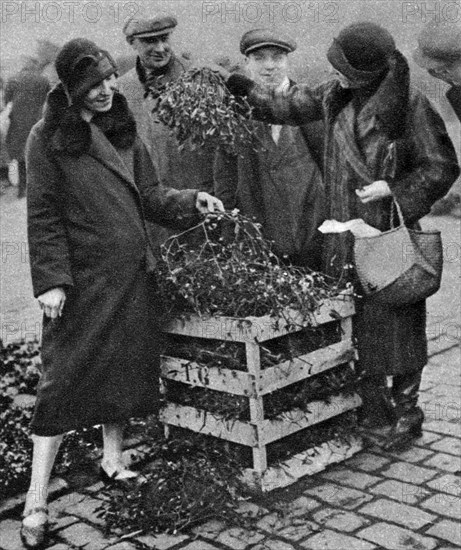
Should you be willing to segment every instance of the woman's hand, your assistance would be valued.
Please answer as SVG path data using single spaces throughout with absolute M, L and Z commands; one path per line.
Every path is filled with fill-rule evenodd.
M 223 204 L 220 200 L 213 196 L 205 192 L 198 192 L 197 197 L 196 203 L 196 207 L 200 213 L 205 214 L 212 213 L 218 211 L 224 212 L 224 208 Z
M 356 193 L 362 203 L 366 204 L 367 203 L 376 201 L 386 197 L 391 196 L 391 192 L 389 186 L 387 182 L 383 180 L 378 180 L 369 185 L 364 187 L 361 189 L 356 189 Z
M 46 292 L 38 297 L 38 301 L 42 310 L 43 310 L 46 316 L 54 319 L 61 316 L 66 299 L 66 295 L 64 289 L 60 287 L 56 287 Z

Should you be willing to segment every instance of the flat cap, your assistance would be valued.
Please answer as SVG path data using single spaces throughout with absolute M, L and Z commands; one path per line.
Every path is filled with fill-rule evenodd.
M 170 33 L 177 25 L 177 19 L 171 15 L 164 15 L 162 14 L 150 19 L 138 19 L 134 17 L 129 19 L 125 24 L 123 28 L 123 32 L 128 40 L 136 38 L 152 37 Z
M 442 62 L 452 62 L 461 59 L 461 26 L 451 23 L 431 21 L 423 29 L 418 37 L 418 48 L 414 51 L 413 56 L 414 61 L 421 67 L 427 69 L 435 68 Z
M 245 55 L 246 55 L 258 49 L 265 47 L 277 47 L 289 53 L 297 49 L 297 43 L 291 38 L 271 29 L 261 28 L 259 29 L 254 29 L 247 32 L 242 36 L 240 43 L 240 52 Z

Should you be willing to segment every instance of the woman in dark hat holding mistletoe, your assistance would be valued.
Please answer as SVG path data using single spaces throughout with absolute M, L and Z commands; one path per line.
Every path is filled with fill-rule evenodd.
M 373 22 L 357 22 L 343 29 L 328 50 L 327 57 L 335 71 L 335 78 L 313 90 L 306 86 L 294 86 L 285 94 L 278 94 L 255 83 L 242 75 L 234 74 L 227 79 L 231 93 L 247 96 L 254 108 L 255 117 L 270 123 L 300 125 L 312 120 L 323 119 L 325 123 L 324 179 L 327 201 L 327 218 L 345 222 L 358 217 L 381 231 L 390 230 L 393 199 L 400 205 L 406 226 L 417 228 L 419 220 L 430 211 L 432 204 L 447 193 L 459 174 L 457 158 L 443 122 L 425 97 L 410 86 L 409 66 L 388 31 Z M 425 330 L 425 301 L 399 307 L 382 305 L 371 297 L 358 300 L 355 326 L 362 379 L 362 423 L 365 433 L 377 437 L 385 449 L 396 449 L 420 434 L 424 415 L 417 403 L 422 371 L 427 361 L 427 344 Z M 324 269 L 331 274 L 340 274 L 344 266 L 352 262 L 350 234 L 326 234 L 324 254 Z M 387 376 L 393 376 L 392 389 L 387 386 Z
M 21 535 L 25 547 L 37 548 L 45 544 L 48 519 L 46 504 L 49 477 L 63 434 L 71 430 L 102 424 L 104 445 L 100 476 L 106 481 L 126 481 L 136 476 L 122 461 L 122 435 L 124 422 L 131 417 L 143 416 L 156 412 L 158 401 L 158 307 L 153 291 L 153 274 L 156 264 L 155 253 L 146 232 L 146 220 L 175 228 L 187 227 L 199 221 L 199 214 L 223 209 L 221 202 L 206 193 L 160 187 L 150 158 L 136 131 L 136 124 L 124 97 L 116 91 L 116 66 L 110 55 L 88 39 L 75 39 L 67 43 L 58 54 L 56 68 L 61 83 L 49 93 L 44 117 L 32 130 L 27 147 L 28 201 L 28 231 L 34 292 L 44 312 L 42 351 L 43 367 L 32 424 L 34 447 L 31 484 L 26 499 Z

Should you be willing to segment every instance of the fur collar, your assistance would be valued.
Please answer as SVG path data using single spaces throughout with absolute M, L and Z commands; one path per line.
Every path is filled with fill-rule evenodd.
M 361 116 L 376 116 L 379 126 L 392 141 L 402 137 L 405 131 L 405 123 L 408 110 L 410 87 L 409 67 L 405 57 L 396 49 L 390 61 L 390 68 L 375 90 L 366 101 L 361 112 Z M 329 120 L 331 123 L 339 113 L 353 97 L 353 92 L 349 89 L 342 89 L 336 81 L 331 87 L 325 101 Z
M 58 84 L 48 95 L 44 118 L 44 131 L 47 137 L 47 148 L 53 154 L 68 154 L 74 156 L 79 156 L 89 151 L 92 137 L 90 124 L 82 119 L 79 107 L 73 105 L 69 106 L 62 84 Z M 106 113 L 97 114 L 93 117 L 91 122 L 97 125 L 114 147 L 124 149 L 131 147 L 136 139 L 136 123 L 125 98 L 122 94 L 115 92 L 111 110 Z

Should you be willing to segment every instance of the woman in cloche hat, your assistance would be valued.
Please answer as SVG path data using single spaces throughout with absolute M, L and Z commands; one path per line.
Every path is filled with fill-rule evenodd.
M 158 320 L 159 306 L 153 293 L 152 273 L 156 264 L 155 254 L 146 232 L 146 220 L 178 228 L 187 227 L 196 222 L 199 214 L 223 208 L 221 202 L 206 193 L 160 187 L 150 158 L 136 131 L 136 124 L 124 98 L 116 89 L 117 68 L 111 56 L 88 39 L 74 39 L 63 46 L 55 62 L 60 82 L 49 94 L 44 117 L 32 130 L 27 144 L 28 210 L 28 232 L 34 293 L 44 313 L 41 355 L 43 367 L 31 427 L 34 445 L 31 482 L 26 499 L 20 538 L 28 549 L 45 545 L 48 525 L 47 494 L 50 474 L 63 434 L 71 430 L 102 424 L 104 447 L 100 473 L 105 482 L 126 482 L 138 475 L 126 467 L 122 458 L 122 429 L 126 419 L 155 413 L 158 403 Z

